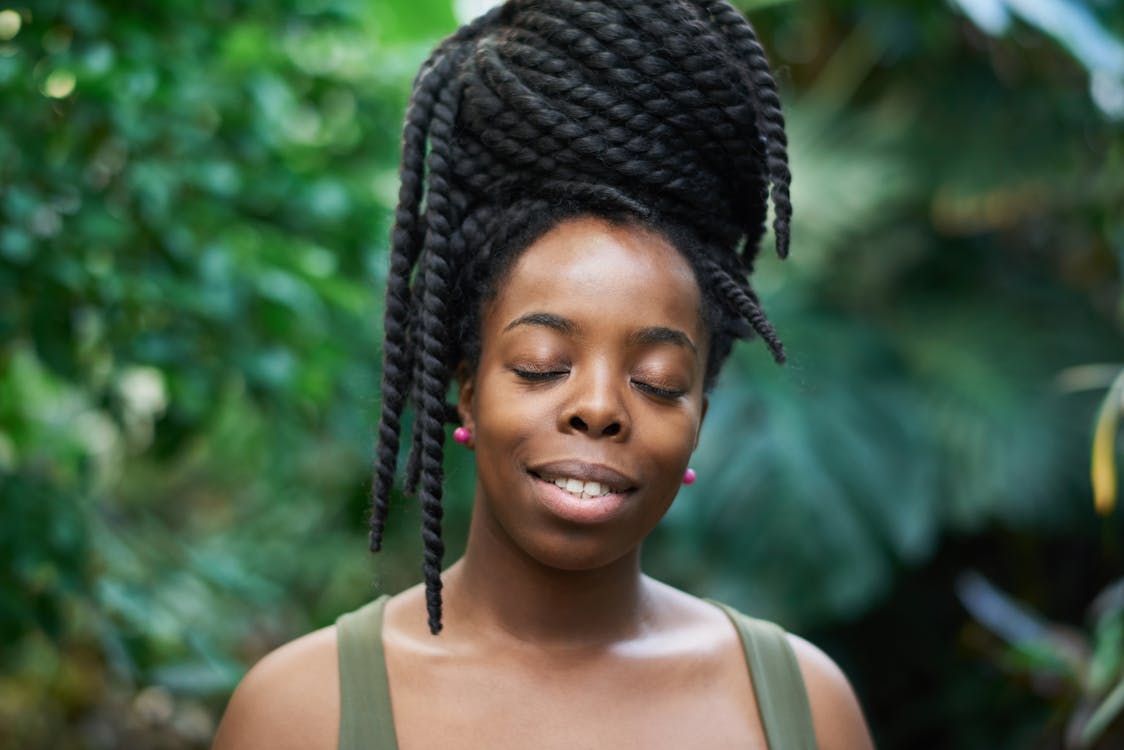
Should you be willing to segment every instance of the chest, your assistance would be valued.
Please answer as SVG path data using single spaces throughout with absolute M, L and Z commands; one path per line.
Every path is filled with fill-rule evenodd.
M 704 658 L 598 659 L 586 664 L 582 659 L 521 660 L 514 658 L 446 661 L 388 654 L 387 662 L 396 732 L 400 749 L 441 747 L 456 750 L 460 748 L 625 748 L 666 749 L 695 747 L 761 749 L 767 748 L 743 655 L 737 650 Z

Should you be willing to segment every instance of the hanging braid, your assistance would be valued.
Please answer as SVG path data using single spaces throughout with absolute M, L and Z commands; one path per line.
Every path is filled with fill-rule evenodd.
M 760 307 L 757 297 L 746 280 L 728 272 L 712 261 L 704 260 L 698 262 L 703 270 L 703 285 L 710 285 L 724 303 L 736 314 L 746 321 L 766 343 L 778 364 L 785 363 L 786 357 L 783 346 L 771 324 Z
M 370 525 L 369 546 L 372 551 L 379 551 L 397 466 L 402 413 L 412 380 L 409 359 L 406 318 L 410 312 L 409 288 L 411 271 L 417 259 L 417 248 L 421 232 L 417 219 L 424 191 L 423 167 L 430 122 L 436 101 L 436 94 L 446 83 L 450 70 L 459 59 L 448 54 L 449 49 L 472 37 L 489 24 L 500 11 L 496 8 L 446 39 L 424 63 L 414 81 L 413 94 L 407 109 L 403 134 L 403 154 L 399 172 L 400 187 L 391 244 L 391 253 L 384 320 L 382 403 L 378 435 L 378 451 Z
M 711 334 L 704 388 L 709 391 L 735 340 L 761 336 L 779 363 L 785 352 L 748 281 L 765 227 L 771 196 L 778 255 L 788 254 L 791 213 L 786 137 L 777 89 L 757 36 L 726 0 L 510 0 L 442 41 L 418 73 L 406 115 L 399 198 L 392 238 L 384 330 L 382 398 L 370 526 L 370 549 L 379 550 L 397 470 L 404 408 L 415 410 L 404 488 L 420 496 L 427 612 L 431 633 L 441 630 L 442 498 L 445 423 L 457 420 L 455 407 L 445 401 L 453 370 L 461 363 L 475 367 L 480 350 L 480 318 L 484 303 L 495 295 L 520 252 L 563 220 L 591 214 L 613 223 L 638 225 L 663 233 L 691 265 L 701 292 L 703 321 Z

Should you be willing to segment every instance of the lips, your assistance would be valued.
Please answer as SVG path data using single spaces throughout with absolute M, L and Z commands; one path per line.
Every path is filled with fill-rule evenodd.
M 535 494 L 539 501 L 551 514 L 567 522 L 583 525 L 604 523 L 616 517 L 630 505 L 630 497 L 637 487 L 637 481 L 619 471 L 603 465 L 574 461 L 557 461 L 534 466 L 528 471 L 534 479 L 537 489 Z

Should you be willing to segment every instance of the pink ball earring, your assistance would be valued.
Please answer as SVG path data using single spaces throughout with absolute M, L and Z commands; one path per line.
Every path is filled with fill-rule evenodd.
M 696 481 L 697 475 L 694 469 L 688 467 L 685 471 L 681 482 L 685 485 L 689 485 L 694 483 Z
M 453 432 L 453 437 L 454 441 L 462 445 L 467 445 L 471 437 L 471 433 L 467 428 L 463 427 L 457 427 Z

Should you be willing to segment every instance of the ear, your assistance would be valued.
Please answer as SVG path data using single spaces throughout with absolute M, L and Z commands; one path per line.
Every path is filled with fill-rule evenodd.
M 703 396 L 699 423 L 697 429 L 692 450 L 692 452 L 697 449 L 703 424 L 709 407 L 709 396 Z
M 456 370 L 456 377 L 458 385 L 458 396 L 456 408 L 460 419 L 461 425 L 469 430 L 470 437 L 466 447 L 470 449 L 474 448 L 475 442 L 474 398 L 475 378 L 475 373 L 467 361 L 461 361 Z

